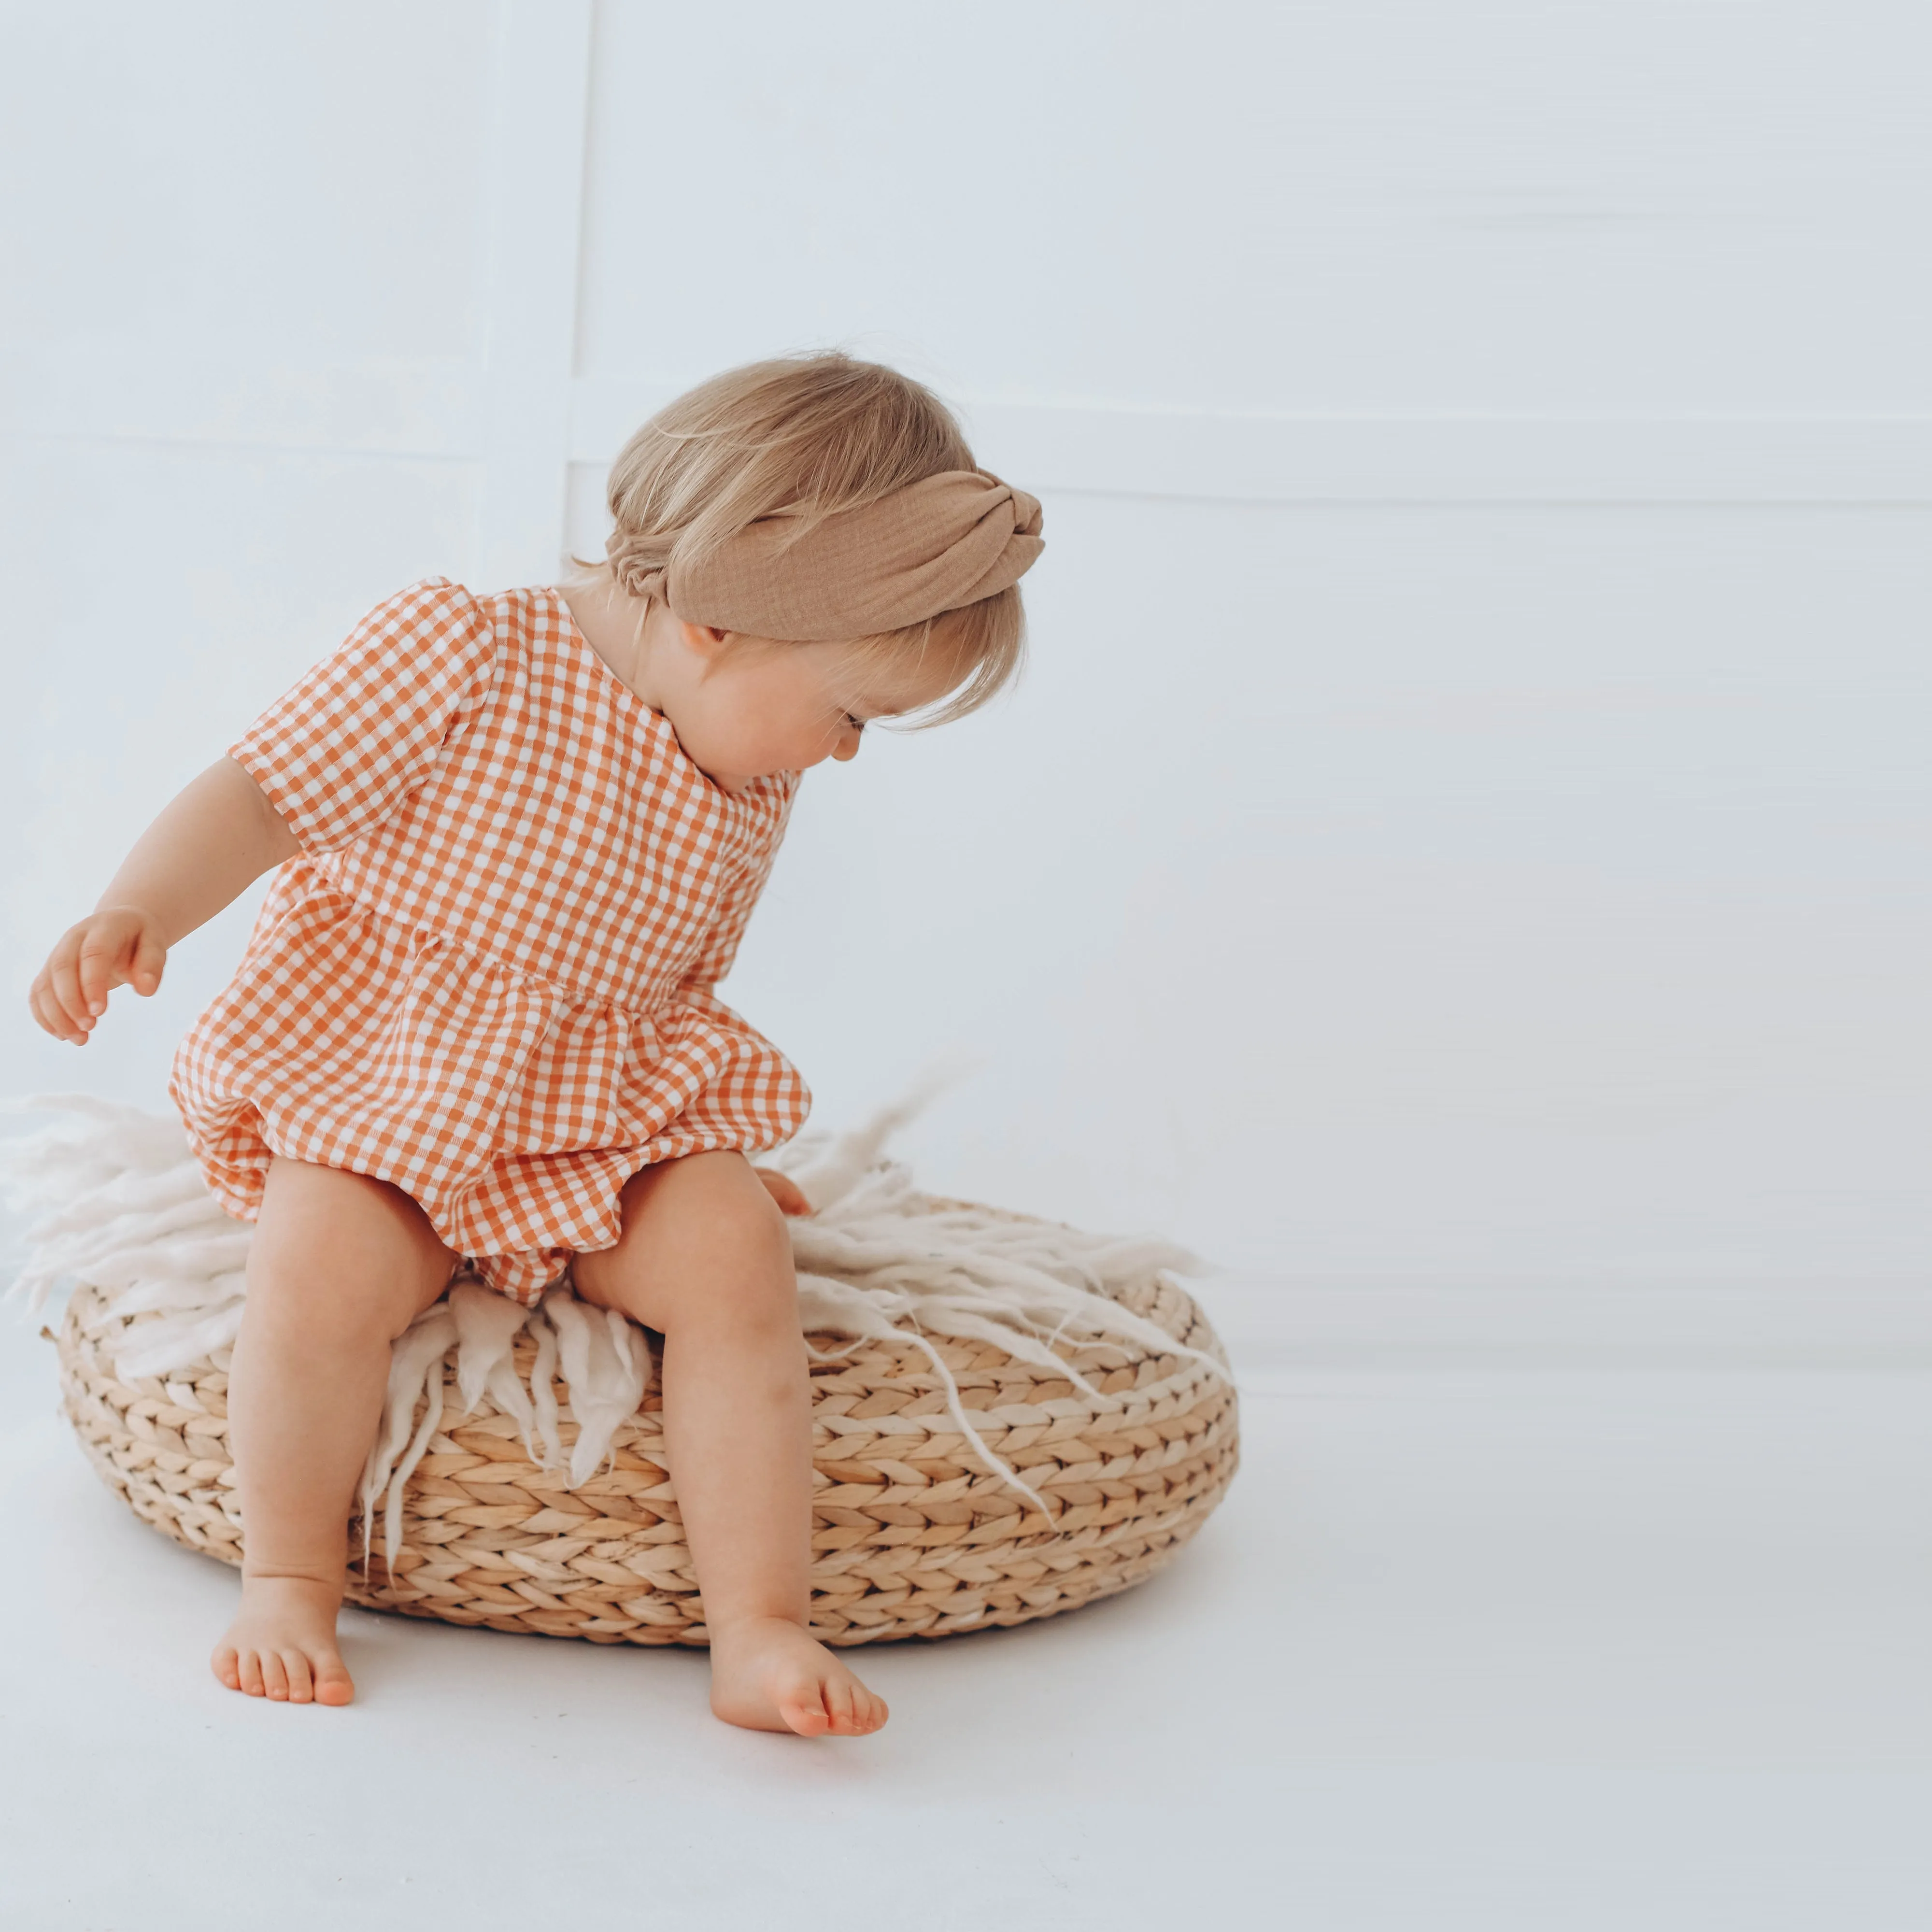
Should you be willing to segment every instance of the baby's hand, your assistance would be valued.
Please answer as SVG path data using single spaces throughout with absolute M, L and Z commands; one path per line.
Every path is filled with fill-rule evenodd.
M 788 1216 L 809 1216 L 813 1211 L 809 1201 L 796 1184 L 784 1174 L 775 1169 L 754 1166 L 753 1171 L 782 1211 Z
M 30 1004 L 38 1024 L 55 1036 L 84 1046 L 97 1018 L 106 1010 L 108 994 L 114 986 L 131 983 L 142 996 L 152 995 L 160 985 L 167 952 L 160 928 L 152 915 L 131 906 L 100 909 L 69 928 L 58 942 L 30 990 Z

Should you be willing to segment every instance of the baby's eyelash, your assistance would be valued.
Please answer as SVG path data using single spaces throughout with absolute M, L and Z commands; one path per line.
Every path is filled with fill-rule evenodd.
M 845 723 L 856 731 L 862 732 L 866 721 L 856 717 L 848 711 L 843 714 Z

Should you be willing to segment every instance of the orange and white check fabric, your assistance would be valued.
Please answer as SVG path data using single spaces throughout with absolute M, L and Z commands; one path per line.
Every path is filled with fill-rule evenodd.
M 442 1238 L 490 1285 L 527 1302 L 563 1274 L 571 1252 L 614 1245 L 622 1183 L 643 1166 L 703 1150 L 772 1148 L 802 1126 L 811 1096 L 790 1063 L 716 996 L 772 862 L 801 775 L 779 773 L 730 794 L 691 764 L 670 724 L 627 688 L 586 643 L 555 590 L 524 588 L 484 598 L 432 578 L 381 604 L 229 748 L 286 820 L 302 849 L 274 874 L 239 968 L 176 1050 L 169 1087 L 208 1184 L 232 1215 L 255 1220 L 272 1153 L 381 1177 L 416 1198 Z

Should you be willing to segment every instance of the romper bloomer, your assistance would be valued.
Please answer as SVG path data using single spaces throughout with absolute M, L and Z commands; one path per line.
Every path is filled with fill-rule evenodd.
M 275 872 L 238 970 L 176 1049 L 168 1087 L 206 1183 L 231 1215 L 256 1220 L 272 1154 L 380 1177 L 406 1191 L 486 1284 L 527 1304 L 566 1274 L 570 1254 L 616 1244 L 622 1184 L 643 1166 L 698 1150 L 772 1148 L 803 1125 L 811 1096 L 790 1063 L 716 996 L 770 868 L 802 774 L 780 772 L 728 794 L 690 762 L 670 724 L 622 682 L 584 640 L 555 589 L 518 589 L 481 598 L 440 577 L 415 584 L 379 606 L 229 748 L 286 821 L 302 848 Z

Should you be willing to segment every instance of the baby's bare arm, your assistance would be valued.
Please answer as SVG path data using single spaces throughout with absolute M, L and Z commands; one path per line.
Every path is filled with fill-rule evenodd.
M 301 849 L 292 832 L 244 767 L 226 756 L 193 780 L 163 811 L 134 845 L 91 914 L 63 934 L 30 991 L 30 1005 L 40 1025 L 54 1036 L 83 1045 L 112 987 L 128 982 L 145 996 L 158 988 L 168 948 L 224 909 L 254 880 Z
M 158 922 L 161 945 L 169 947 L 226 908 L 254 878 L 299 851 L 295 836 L 244 766 L 225 756 L 197 776 L 170 802 L 138 840 L 101 896 L 97 912 L 116 908 L 140 908 Z

